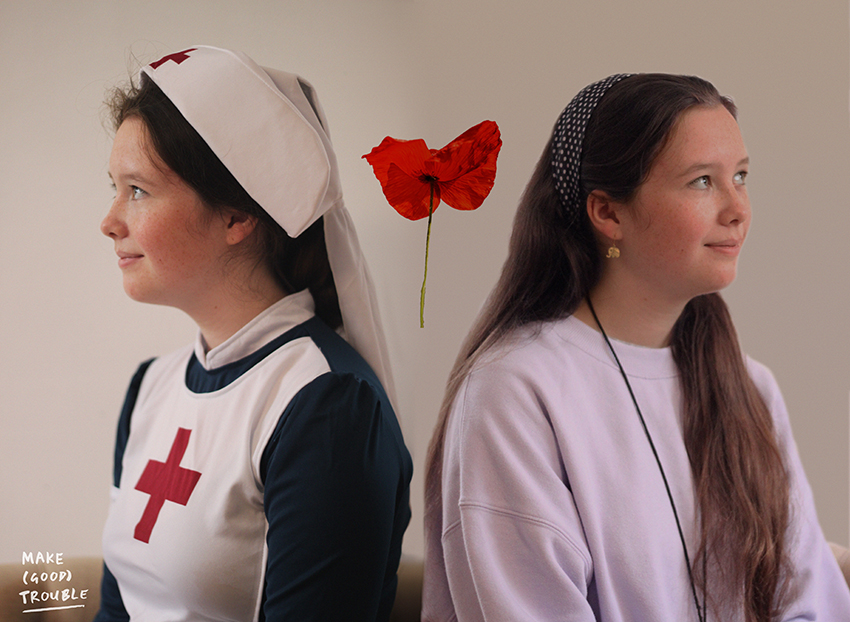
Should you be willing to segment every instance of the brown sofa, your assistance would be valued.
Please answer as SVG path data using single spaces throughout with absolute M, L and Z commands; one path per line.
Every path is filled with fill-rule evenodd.
M 100 584 L 102 572 L 102 559 L 93 557 L 64 558 L 62 565 L 50 564 L 10 564 L 0 565 L 0 622 L 91 622 L 97 611 L 100 599 Z M 399 581 L 395 605 L 390 618 L 390 622 L 419 622 L 421 608 L 422 560 L 403 556 L 398 573 Z M 22 591 L 35 591 L 39 600 L 45 591 L 60 598 L 46 602 L 30 602 L 29 594 L 25 603 Z M 72 608 L 30 612 L 30 610 L 63 606 Z M 24 571 L 27 572 L 27 584 L 24 584 Z M 33 583 L 33 572 L 38 579 L 38 583 Z M 62 570 L 66 573 L 60 577 Z M 43 575 L 47 580 L 41 581 Z
M 102 567 L 102 559 L 93 557 L 64 559 L 62 566 L 44 564 L 40 566 L 15 564 L 0 565 L 0 621 L 5 622 L 91 622 L 98 608 Z M 420 622 L 423 565 L 420 559 L 403 557 L 398 571 L 399 583 L 396 601 L 390 618 L 391 622 Z M 41 607 L 43 603 L 24 603 L 20 592 L 28 589 L 35 590 L 39 593 L 60 591 L 74 589 L 77 600 L 71 600 L 72 593 L 67 594 L 68 600 L 57 605 L 82 605 L 86 606 L 45 612 L 24 613 L 24 611 Z M 847 580 L 850 585 L 850 550 L 832 543 L 830 545 Z M 24 568 L 30 573 L 47 573 L 47 581 L 34 585 L 24 585 Z M 60 582 L 58 574 L 51 579 L 51 573 L 66 570 L 71 572 L 71 579 Z M 87 590 L 85 600 L 79 599 L 82 590 Z M 47 606 L 58 606 L 52 602 Z

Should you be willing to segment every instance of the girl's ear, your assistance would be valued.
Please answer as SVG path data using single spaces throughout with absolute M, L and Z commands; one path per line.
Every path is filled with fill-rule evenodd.
M 619 216 L 624 205 L 616 201 L 603 191 L 595 190 L 588 195 L 586 208 L 591 223 L 595 231 L 610 240 L 616 241 L 622 239 L 621 223 Z
M 237 245 L 251 235 L 256 227 L 258 221 L 255 216 L 251 216 L 243 212 L 234 210 L 227 212 L 223 215 L 225 222 L 227 243 L 231 245 Z

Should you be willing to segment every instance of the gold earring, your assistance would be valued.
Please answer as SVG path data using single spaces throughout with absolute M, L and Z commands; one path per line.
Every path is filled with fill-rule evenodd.
M 608 249 L 606 257 L 615 259 L 620 257 L 620 249 L 616 245 L 616 241 L 612 240 L 612 244 Z

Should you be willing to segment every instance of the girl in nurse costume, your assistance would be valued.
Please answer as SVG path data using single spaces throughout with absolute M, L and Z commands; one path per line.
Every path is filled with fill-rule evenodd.
M 111 103 L 116 133 L 108 168 L 116 196 L 100 228 L 113 241 L 126 292 L 133 300 L 173 306 L 186 312 L 200 327 L 195 343 L 141 365 L 130 384 L 118 425 L 112 499 L 103 538 L 105 566 L 99 620 L 387 620 L 393 603 L 402 536 L 410 517 L 408 490 L 412 467 L 391 402 L 392 380 L 374 292 L 350 217 L 343 204 L 337 168 L 325 118 L 311 86 L 296 75 L 260 67 L 242 53 L 200 46 L 166 56 L 142 69 L 138 86 L 116 93 Z
M 746 182 L 750 164 L 731 102 L 700 78 L 654 74 L 618 75 L 587 86 L 564 110 L 520 204 L 502 276 L 464 346 L 453 371 L 430 453 L 426 486 L 426 570 L 423 620 L 469 620 L 637 622 L 850 620 L 850 593 L 818 524 L 812 496 L 795 447 L 783 399 L 769 370 L 741 354 L 727 307 L 717 293 L 732 282 L 751 218 Z

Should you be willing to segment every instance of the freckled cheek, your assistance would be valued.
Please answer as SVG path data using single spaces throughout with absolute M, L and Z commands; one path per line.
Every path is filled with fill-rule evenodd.
M 188 265 L 192 250 L 191 240 L 188 240 L 185 234 L 181 234 L 179 228 L 168 226 L 150 227 L 144 235 L 137 238 L 140 245 L 151 263 L 158 268 L 165 268 L 171 270 L 179 269 Z
M 216 274 L 217 261 L 207 244 L 188 233 L 182 235 L 172 236 L 167 241 L 163 239 L 164 249 L 159 256 L 155 268 L 163 275 L 172 280 L 189 283 L 194 279 L 206 279 L 212 275 Z
M 650 249 L 658 258 L 668 258 L 675 259 L 683 257 L 688 253 L 689 243 L 687 231 L 671 227 L 667 227 L 654 240 Z
M 697 251 L 704 245 L 707 229 L 702 222 L 687 220 L 680 223 L 675 227 L 671 227 L 668 236 L 668 243 L 671 248 L 677 249 L 677 253 L 683 256 Z

